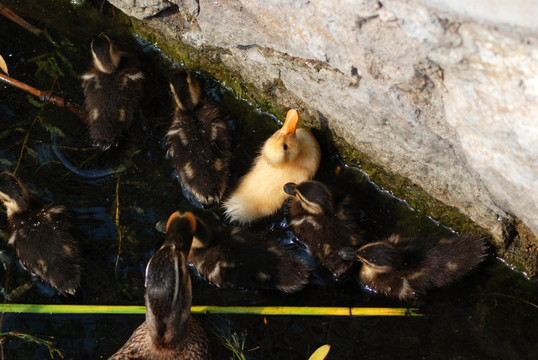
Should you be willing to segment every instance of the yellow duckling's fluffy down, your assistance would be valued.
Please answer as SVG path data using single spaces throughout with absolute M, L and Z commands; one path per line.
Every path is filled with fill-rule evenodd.
M 316 139 L 307 129 L 297 128 L 299 117 L 297 109 L 290 109 L 282 128 L 275 132 L 264 144 L 250 171 L 242 178 L 238 186 L 224 203 L 225 213 L 230 220 L 245 224 L 274 213 L 280 208 L 289 195 L 283 191 L 283 186 L 289 182 L 299 183 L 313 178 L 320 164 L 320 148 Z

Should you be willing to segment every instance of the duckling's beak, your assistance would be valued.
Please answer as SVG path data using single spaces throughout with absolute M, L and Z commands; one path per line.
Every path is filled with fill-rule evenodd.
M 187 212 L 183 214 L 183 218 L 187 218 L 189 222 L 191 230 L 191 232 L 193 235 L 196 231 L 197 226 L 197 222 L 196 218 L 194 214 L 190 212 Z
M 280 131 L 287 135 L 292 134 L 294 134 L 297 128 L 298 123 L 299 119 L 299 115 L 298 110 L 294 109 L 290 109 L 287 114 L 285 121 Z
M 286 183 L 284 186 L 284 192 L 289 195 L 294 196 L 295 196 L 296 192 L 296 187 L 298 186 L 294 183 Z
M 189 221 L 191 232 L 192 233 L 194 234 L 196 230 L 196 218 L 194 214 L 190 212 L 186 212 L 182 214 L 179 213 L 179 211 L 175 211 L 177 212 L 172 213 L 169 218 L 166 225 L 166 230 L 167 232 L 169 228 L 173 221 L 182 219 L 186 219 L 185 218 Z
M 170 226 L 175 219 L 179 219 L 180 217 L 180 215 L 179 211 L 175 211 L 177 212 L 172 213 L 169 218 L 166 225 L 166 233 L 169 230 Z

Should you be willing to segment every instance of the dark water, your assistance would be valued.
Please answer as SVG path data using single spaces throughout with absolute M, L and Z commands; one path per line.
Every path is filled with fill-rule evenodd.
M 145 264 L 164 239 L 153 226 L 176 210 L 190 210 L 211 223 L 223 221 L 220 209 L 201 209 L 190 203 L 183 195 L 166 157 L 163 138 L 170 121 L 171 102 L 166 81 L 179 65 L 173 64 L 160 54 L 157 48 L 131 36 L 127 22 L 107 5 L 99 12 L 100 2 L 76 6 L 68 3 L 19 6 L 14 0 L 6 5 L 25 13 L 25 18 L 47 33 L 37 37 L 0 16 L 0 53 L 6 60 L 12 77 L 40 89 L 49 90 L 79 105 L 83 102 L 79 76 L 90 66 L 89 45 L 91 38 L 103 31 L 107 32 L 120 48 L 136 54 L 146 66 L 148 77 L 142 115 L 118 149 L 102 152 L 91 147 L 85 128 L 77 116 L 65 109 L 41 103 L 21 90 L 0 84 L 0 170 L 15 171 L 32 192 L 48 200 L 67 205 L 74 213 L 85 251 L 83 287 L 75 298 L 60 297 L 47 286 L 33 279 L 19 266 L 7 244 L 5 209 L 0 210 L 0 262 L 0 296 L 5 303 L 143 304 Z M 306 359 L 318 347 L 327 343 L 333 346 L 327 359 L 538 359 L 538 284 L 527 280 L 492 256 L 475 271 L 450 287 L 433 291 L 415 304 L 403 304 L 364 292 L 352 275 L 336 284 L 324 270 L 316 270 L 309 286 L 294 295 L 269 292 L 242 291 L 216 288 L 195 277 L 193 283 L 193 305 L 417 306 L 426 316 L 419 318 L 247 316 L 217 315 L 197 316 L 211 334 L 216 359 L 231 359 L 233 354 L 222 346 L 222 338 L 234 335 L 245 339 L 245 353 L 248 359 Z M 68 359 L 106 358 L 117 350 L 144 319 L 143 315 L 45 315 L 4 313 L 1 322 L 1 332 L 18 331 L 48 340 Z M 366 175 L 343 165 L 319 132 L 314 133 L 322 142 L 324 156 L 318 178 L 353 194 L 362 215 L 361 223 L 369 240 L 395 233 L 445 233 L 450 231 L 369 182 Z M 221 102 L 234 129 L 234 158 L 230 179 L 231 187 L 246 170 L 262 141 L 278 127 L 276 119 L 233 97 L 230 92 L 208 78 L 206 91 Z M 52 359 L 47 346 L 9 336 L 4 338 L 0 351 L 5 359 Z M 283 212 L 254 226 L 262 233 L 270 234 L 285 242 L 293 236 L 287 228 Z

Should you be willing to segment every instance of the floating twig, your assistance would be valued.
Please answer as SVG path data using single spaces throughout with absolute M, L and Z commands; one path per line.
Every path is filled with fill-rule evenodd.
M 0 74 L 0 81 L 12 86 L 16 87 L 29 93 L 39 98 L 40 101 L 52 103 L 57 106 L 66 108 L 77 115 L 80 119 L 84 119 L 86 117 L 86 113 L 77 106 L 52 93 L 51 91 L 45 91 L 37 89 L 31 86 L 21 82 L 4 74 Z
M 0 2 L 0 14 L 13 21 L 27 30 L 37 36 L 39 36 L 42 32 L 43 31 L 30 24 L 16 14 Z
M 21 163 L 24 152 L 27 147 L 27 143 L 32 129 L 33 127 L 36 123 L 39 117 L 39 115 L 37 115 L 32 122 L 30 126 L 30 127 L 26 133 L 24 138 L 23 141 L 19 155 L 15 169 L 12 172 L 15 176 Z M 3 75 L 1 74 L 0 74 L 1 77 Z
M 514 300 L 519 301 L 530 306 L 535 308 L 538 309 L 538 305 L 530 301 L 514 296 L 506 294 L 498 293 L 486 293 L 488 294 L 483 294 L 483 296 L 490 296 L 503 297 Z

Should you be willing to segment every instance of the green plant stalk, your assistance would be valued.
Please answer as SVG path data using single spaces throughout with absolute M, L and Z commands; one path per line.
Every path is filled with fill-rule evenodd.
M 37 344 L 47 346 L 51 359 L 55 359 L 54 358 L 55 353 L 63 359 L 64 357 L 63 353 L 58 349 L 53 346 L 55 344 L 50 340 L 46 340 L 30 334 L 23 333 L 16 331 L 11 331 L 7 332 L 0 332 L 0 337 L 7 336 L 11 336 L 28 342 L 32 342 Z M 51 339 L 54 337 L 50 337 Z
M 222 336 L 221 339 L 225 347 L 232 352 L 233 356 L 239 360 L 246 360 L 245 353 L 244 355 L 245 337 L 241 336 L 241 340 L 239 339 L 240 335 L 235 333 L 230 335 L 230 339 L 226 336 Z
M 254 315 L 286 315 L 315 316 L 425 316 L 418 312 L 418 308 L 395 308 L 361 307 L 320 307 L 270 306 L 214 306 L 200 305 L 191 307 L 191 313 L 196 314 L 231 314 Z M 127 305 L 75 305 L 53 304 L 9 304 L 0 304 L 0 312 L 35 313 L 45 313 L 54 314 L 58 313 L 77 314 L 145 314 L 145 306 Z

